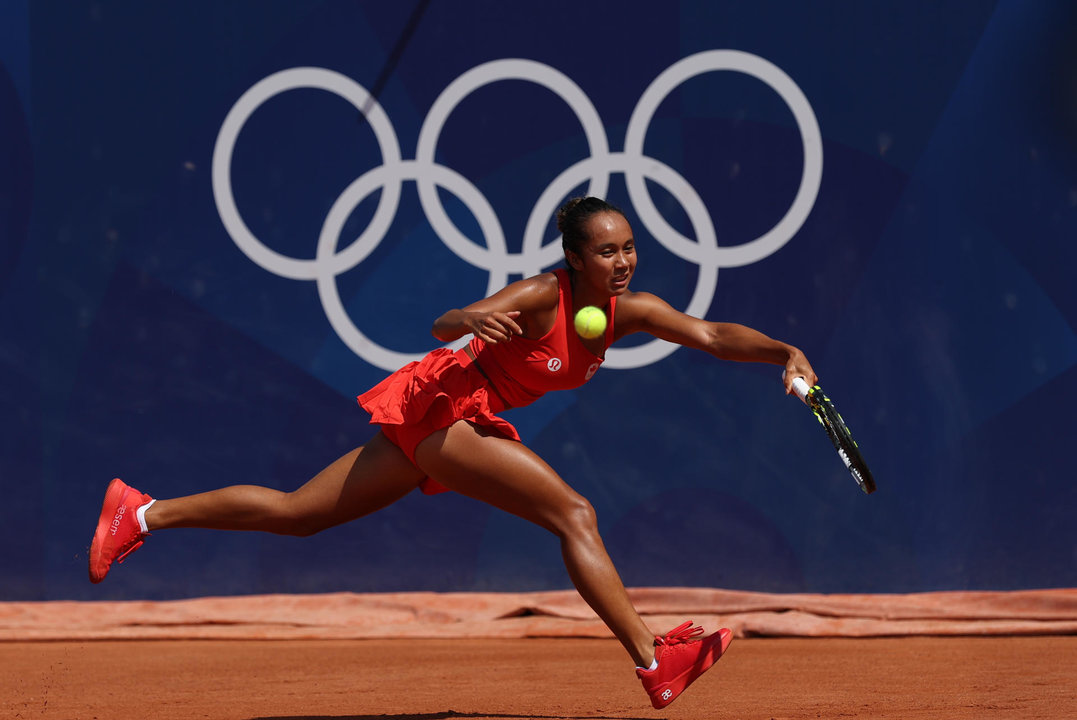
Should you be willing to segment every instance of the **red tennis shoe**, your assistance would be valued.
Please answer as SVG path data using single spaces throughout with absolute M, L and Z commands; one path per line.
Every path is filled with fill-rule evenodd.
M 724 628 L 709 636 L 697 639 L 704 631 L 702 627 L 692 627 L 690 620 L 663 636 L 655 638 L 657 667 L 652 670 L 637 668 L 636 672 L 656 709 L 664 708 L 680 695 L 687 687 L 708 669 L 722 656 L 732 640 L 732 631 Z
M 136 514 L 138 508 L 154 500 L 148 495 L 143 494 L 116 478 L 112 480 L 107 489 L 89 555 L 89 576 L 92 583 L 100 583 L 109 572 L 112 562 L 122 563 L 126 557 L 140 547 L 149 533 L 143 531 Z

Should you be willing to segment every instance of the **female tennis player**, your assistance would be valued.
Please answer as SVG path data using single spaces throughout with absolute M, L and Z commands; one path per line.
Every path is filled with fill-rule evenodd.
M 579 387 L 597 371 L 611 342 L 636 332 L 645 333 L 728 360 L 765 362 L 785 366 L 786 393 L 798 375 L 815 384 L 816 376 L 801 350 L 742 325 L 704 321 L 681 313 L 653 294 L 628 290 L 637 262 L 632 229 L 621 211 L 601 199 L 591 197 L 569 200 L 557 213 L 568 268 L 516 281 L 489 297 L 461 309 L 451 309 L 433 322 L 432 335 L 447 343 L 472 334 L 469 344 L 460 350 L 439 349 L 397 371 L 357 399 L 381 430 L 366 444 L 341 457 L 292 493 L 251 485 L 236 485 L 192 496 L 155 500 L 116 479 L 108 486 L 89 557 L 90 580 L 103 581 L 113 561 L 122 562 L 152 531 L 184 527 L 264 531 L 303 537 L 381 509 L 419 487 L 427 494 L 451 489 L 545 527 L 559 539 L 567 571 L 580 594 L 617 637 L 637 665 L 637 673 L 655 708 L 665 707 L 720 657 L 733 637 L 727 628 L 702 638 L 703 629 L 688 622 L 657 638 L 637 613 L 605 549 L 592 506 L 522 442 L 515 428 L 498 414 L 508 408 L 528 405 L 547 391 Z M 586 340 L 573 330 L 574 312 L 588 305 L 603 309 L 608 319 L 605 334 Z

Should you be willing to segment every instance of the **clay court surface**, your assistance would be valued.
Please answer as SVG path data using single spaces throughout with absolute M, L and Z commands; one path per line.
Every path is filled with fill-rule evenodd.
M 903 718 L 1077 718 L 1077 589 L 998 593 L 947 592 L 910 595 L 775 595 L 707 589 L 629 589 L 650 627 L 668 630 L 689 617 L 711 632 L 722 625 L 733 628 L 737 636 L 724 658 L 664 711 L 652 710 L 623 649 L 573 591 L 515 594 L 424 593 L 251 596 L 163 601 L 0 603 L 0 719 L 290 719 L 410 720 L 536 718 L 545 720 L 665 718 Z
M 149 718 L 174 719 L 335 718 L 359 720 L 520 719 L 747 718 L 1077 718 L 1077 637 L 1036 637 L 816 639 L 737 639 L 720 662 L 665 711 L 654 711 L 648 704 L 618 643 L 601 639 L 182 641 L 13 642 L 0 644 L 0 718 Z

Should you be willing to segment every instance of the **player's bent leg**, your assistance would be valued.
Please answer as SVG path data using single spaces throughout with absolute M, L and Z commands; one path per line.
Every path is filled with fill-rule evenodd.
M 599 535 L 595 513 L 590 503 L 565 483 L 551 467 L 523 444 L 503 437 L 488 429 L 465 422 L 459 422 L 425 439 L 416 449 L 416 461 L 427 474 L 450 489 L 504 510 L 549 530 L 560 538 L 564 560 L 570 576 L 581 595 L 614 633 L 639 666 L 649 666 L 654 656 L 654 637 L 633 607 Z

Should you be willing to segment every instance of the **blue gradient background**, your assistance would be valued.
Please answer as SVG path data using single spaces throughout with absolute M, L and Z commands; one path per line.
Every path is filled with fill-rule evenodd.
M 570 587 L 553 536 L 459 496 L 411 497 L 374 516 L 306 539 L 194 530 L 162 532 L 100 587 L 86 582 L 86 554 L 104 486 L 113 475 L 164 498 L 246 481 L 289 490 L 372 433 L 353 397 L 386 374 L 352 354 L 328 325 L 313 283 L 278 278 L 254 264 L 232 243 L 216 212 L 209 175 L 214 142 L 224 117 L 242 93 L 271 72 L 298 66 L 328 67 L 378 91 L 408 159 L 432 102 L 456 77 L 485 61 L 518 56 L 548 64 L 574 79 L 593 101 L 616 151 L 635 103 L 653 78 L 679 59 L 704 50 L 735 49 L 757 54 L 788 72 L 812 104 L 823 135 L 824 172 L 815 208 L 796 238 L 762 262 L 722 271 L 707 318 L 745 323 L 803 347 L 864 449 L 881 489 L 869 498 L 858 491 L 809 413 L 783 395 L 775 367 L 721 362 L 683 349 L 646 369 L 601 371 L 588 386 L 509 413 L 528 443 L 595 504 L 609 549 L 628 585 L 695 585 L 771 591 L 864 592 L 1053 587 L 1077 585 L 1077 499 L 1069 450 L 1077 400 L 1077 12 L 1069 2 L 681 3 L 540 3 L 35 3 L 17 0 L 0 7 L 0 455 L 0 600 L 155 598 L 270 592 L 547 589 Z M 798 187 L 803 153 L 791 113 L 770 89 L 745 75 L 713 73 L 686 82 L 663 102 L 647 134 L 646 151 L 684 174 L 707 203 L 722 245 L 739 245 L 767 230 L 783 215 Z M 325 213 L 350 181 L 381 162 L 373 134 L 345 101 L 309 89 L 274 97 L 244 127 L 232 165 L 237 204 L 255 235 L 281 254 L 311 258 Z M 504 82 L 474 92 L 453 112 L 440 137 L 437 160 L 469 178 L 494 206 L 514 252 L 535 199 L 559 172 L 588 153 L 579 122 L 556 95 L 524 82 Z M 390 231 L 371 257 L 337 280 L 351 318 L 372 339 L 398 351 L 426 351 L 433 317 L 484 295 L 487 278 L 438 241 L 409 182 Z M 685 307 L 697 272 L 645 233 L 617 176 L 609 196 L 635 220 L 642 258 L 635 285 Z M 667 221 L 691 232 L 678 199 L 650 185 Z M 360 233 L 377 200 L 370 197 L 347 223 L 345 237 Z M 447 196 L 455 220 L 481 242 L 475 219 Z M 392 53 L 412 18 L 418 23 L 397 57 Z

